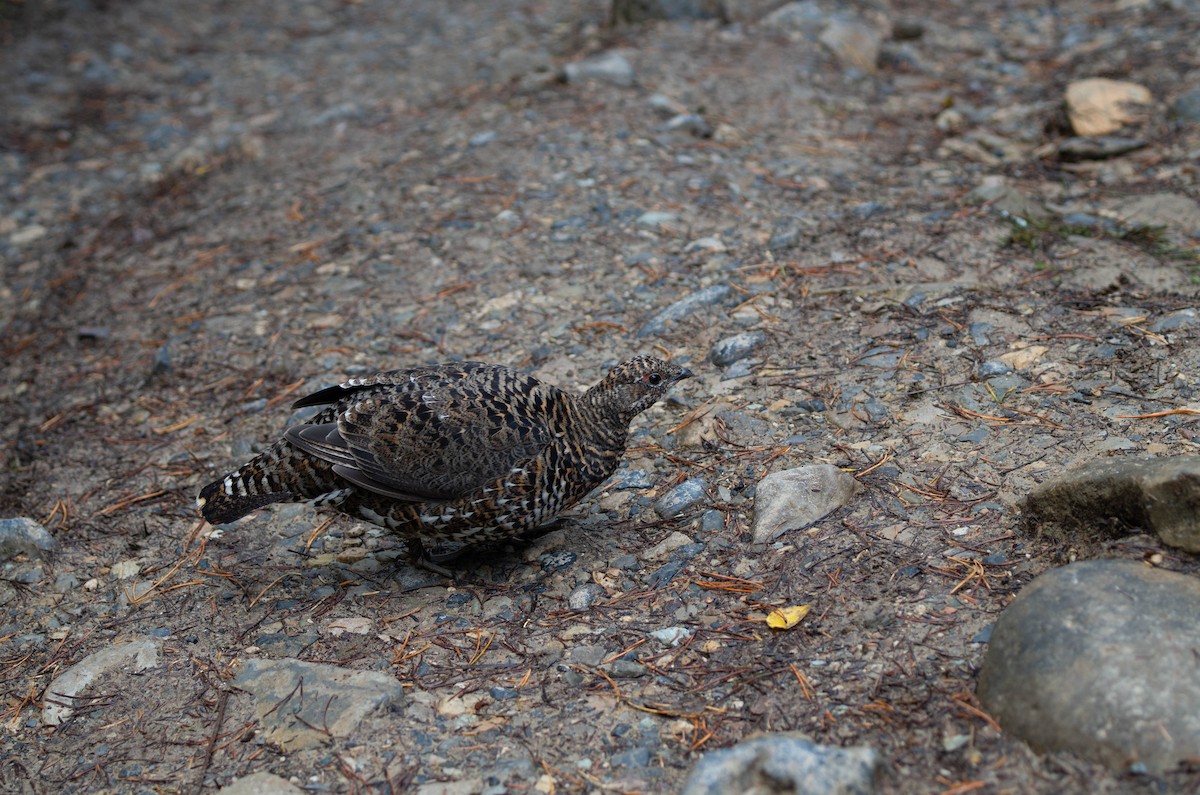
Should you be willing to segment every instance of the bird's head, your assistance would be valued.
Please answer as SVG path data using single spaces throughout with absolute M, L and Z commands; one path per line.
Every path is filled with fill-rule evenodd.
M 602 380 L 588 391 L 588 399 L 608 413 L 616 414 L 627 423 L 660 399 L 678 382 L 694 374 L 686 368 L 649 356 L 637 356 L 618 365 L 609 371 Z

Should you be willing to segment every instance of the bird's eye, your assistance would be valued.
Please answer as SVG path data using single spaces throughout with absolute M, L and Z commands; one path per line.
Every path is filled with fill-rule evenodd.
M 653 372 L 646 375 L 644 380 L 652 387 L 658 387 L 662 382 L 662 377 L 658 372 Z

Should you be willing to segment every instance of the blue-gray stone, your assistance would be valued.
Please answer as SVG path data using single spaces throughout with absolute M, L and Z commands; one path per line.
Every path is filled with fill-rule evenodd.
M 1088 213 L 1082 212 L 1073 212 L 1067 214 L 1062 217 L 1062 222 L 1065 226 L 1086 229 L 1095 229 L 1102 226 L 1102 221 L 1098 217 Z
M 718 532 L 725 529 L 726 524 L 725 515 L 722 511 L 711 509 L 703 513 L 701 519 L 701 531 L 708 533 Z
M 1010 392 L 1020 389 L 1025 385 L 1025 381 L 1019 376 L 1010 372 L 1009 374 L 995 377 L 988 380 L 992 393 L 998 397 L 1001 397 Z
M 796 227 L 790 227 L 774 234 L 769 240 L 767 245 L 769 250 L 774 252 L 781 251 L 796 247 L 799 243 L 801 234 L 801 230 Z
M 855 204 L 850 210 L 852 215 L 861 220 L 865 220 L 885 212 L 888 210 L 886 205 L 874 201 Z
M 987 334 L 995 328 L 992 324 L 985 322 L 973 322 L 968 325 L 968 333 L 970 334 L 973 344 L 980 347 L 989 344 L 990 340 Z
M 1154 332 L 1158 333 L 1175 330 L 1188 326 L 1196 325 L 1200 320 L 1197 309 L 1189 307 L 1169 313 L 1152 324 L 1150 328 Z
M 980 363 L 977 370 L 977 375 L 982 378 L 988 378 L 996 376 L 1000 376 L 1011 372 L 1011 368 L 1007 363 L 997 360 L 991 360 Z
M 471 147 L 482 147 L 496 140 L 498 134 L 494 131 L 489 130 L 477 133 L 468 140 Z
M 729 380 L 747 377 L 753 373 L 753 361 L 749 359 L 743 359 L 732 364 L 726 368 L 722 375 L 723 380 Z
M 495 686 L 490 689 L 489 692 L 492 697 L 497 700 L 510 700 L 518 697 L 518 691 L 514 689 L 500 686 Z
M 8 560 L 19 554 L 32 555 L 53 551 L 58 545 L 53 536 L 39 523 L 27 517 L 0 519 L 0 560 Z
M 1200 89 L 1194 89 L 1177 97 L 1171 104 L 1169 114 L 1172 118 L 1180 121 L 1196 123 L 1200 121 Z
M 683 482 L 669 491 L 655 502 L 654 509 L 660 516 L 667 518 L 675 516 L 692 507 L 706 498 L 707 482 L 701 478 L 693 478 Z
M 761 331 L 750 331 L 727 337 L 717 342 L 710 351 L 709 358 L 712 363 L 720 367 L 725 367 L 747 357 L 767 341 L 767 335 Z
M 609 488 L 616 490 L 629 489 L 643 489 L 650 488 L 653 484 L 646 470 L 642 469 L 627 469 L 623 470 L 619 470 L 615 480 L 610 484 Z
M 614 678 L 637 678 L 646 676 L 649 672 L 645 665 L 634 660 L 618 659 L 603 665 L 600 668 Z
M 980 443 L 989 435 L 989 429 L 985 426 L 981 426 L 958 437 L 958 441 L 970 443 Z
M 728 284 L 719 284 L 695 292 L 673 303 L 656 314 L 639 329 L 638 336 L 643 337 L 662 333 L 672 324 L 703 307 L 722 303 L 729 298 L 733 291 Z
M 610 761 L 613 767 L 644 767 L 648 765 L 650 760 L 650 750 L 643 747 L 638 747 L 612 755 Z

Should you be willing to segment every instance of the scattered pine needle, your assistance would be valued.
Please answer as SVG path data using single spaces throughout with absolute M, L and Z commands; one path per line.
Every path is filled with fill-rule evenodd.
M 765 585 L 759 581 L 740 578 L 707 571 L 700 571 L 701 576 L 716 578 L 712 580 L 693 580 L 693 585 L 709 590 L 719 590 L 734 593 L 754 593 L 765 589 Z
M 708 413 L 707 409 L 718 399 L 715 397 L 711 397 L 687 415 L 680 423 L 666 431 L 668 435 L 676 432 L 696 421 Z
M 484 641 L 484 632 L 481 630 L 477 630 L 476 643 L 475 651 L 467 664 L 474 665 L 478 663 L 486 653 L 491 646 L 496 636 L 494 631 L 487 635 L 486 641 Z
M 1116 415 L 1116 418 L 1129 419 L 1146 419 L 1157 418 L 1174 415 L 1200 415 L 1200 410 L 1188 408 L 1178 408 L 1174 409 L 1137 415 Z
M 185 419 L 162 428 L 156 428 L 152 431 L 157 435 L 163 435 L 180 430 L 190 425 L 198 419 L 200 415 L 193 415 Z
M 789 663 L 789 667 L 796 678 L 799 684 L 802 694 L 807 701 L 813 703 L 815 696 L 815 690 L 807 676 L 796 667 L 794 663 Z
M 118 502 L 103 509 L 98 513 L 101 515 L 107 515 L 129 507 L 135 504 L 159 498 L 167 494 L 167 490 L 161 489 L 149 493 L 125 499 Z
M 997 733 L 1001 733 L 1001 727 L 995 719 L 979 708 L 970 703 L 974 698 L 973 694 L 965 691 L 951 695 L 951 699 L 961 708 L 973 716 L 981 719 L 987 723 Z

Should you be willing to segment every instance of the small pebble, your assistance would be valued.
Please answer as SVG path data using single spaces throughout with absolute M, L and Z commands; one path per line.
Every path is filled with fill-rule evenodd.
M 650 636 L 666 645 L 674 647 L 679 645 L 685 642 L 692 637 L 694 631 L 687 628 L 675 626 L 661 629 L 650 632 Z
M 635 79 L 633 67 L 625 57 L 618 53 L 609 52 L 598 56 L 567 64 L 563 69 L 563 73 L 568 83 L 577 83 L 594 80 L 625 87 L 632 86 Z
M 596 601 L 600 597 L 604 595 L 605 591 L 601 586 L 595 583 L 587 583 L 574 589 L 568 597 L 568 606 L 571 610 L 578 611 L 583 611 L 589 609 Z
M 1003 375 L 1011 372 L 1011 367 L 1004 362 L 996 360 L 990 360 L 982 363 L 978 366 L 977 375 L 982 378 L 988 378 Z

